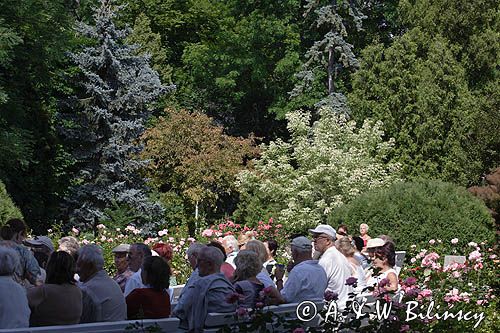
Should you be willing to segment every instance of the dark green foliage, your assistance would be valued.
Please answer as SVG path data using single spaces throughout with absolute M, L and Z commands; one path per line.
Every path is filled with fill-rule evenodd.
M 19 209 L 15 206 L 6 190 L 4 185 L 0 180 L 0 226 L 4 224 L 8 220 L 12 218 L 23 218 L 23 217 Z
M 357 235 L 360 223 L 366 223 L 370 226 L 369 234 L 373 237 L 384 234 L 393 238 L 396 244 L 397 249 L 406 250 L 413 244 L 432 239 L 440 239 L 444 242 L 449 242 L 452 238 L 457 238 L 462 242 L 477 241 L 492 241 L 494 237 L 494 229 L 493 220 L 482 202 L 468 193 L 465 189 L 451 184 L 438 181 L 420 180 L 412 182 L 398 182 L 386 188 L 376 189 L 361 195 L 349 203 L 335 210 L 328 218 L 328 223 L 335 227 L 342 223 L 346 224 Z
M 299 67 L 300 36 L 295 21 L 300 12 L 297 1 L 290 1 L 277 6 L 270 2 L 248 5 L 247 1 L 227 1 L 216 21 L 217 25 L 210 32 L 202 30 L 199 34 L 199 41 L 187 43 L 182 56 L 182 70 L 178 72 L 178 79 L 184 81 L 186 85 L 180 86 L 179 97 L 183 101 L 182 106 L 189 108 L 196 107 L 204 110 L 227 128 L 230 133 L 236 135 L 247 135 L 252 132 L 259 136 L 275 136 L 283 130 L 283 123 L 274 121 L 276 114 L 269 114 L 268 109 L 279 114 L 274 105 L 288 98 L 288 92 L 293 86 L 293 74 Z
M 0 96 L 0 172 L 0 178 L 22 211 L 27 223 L 38 232 L 50 225 L 57 212 L 58 202 L 64 189 L 65 177 L 61 172 L 66 160 L 55 135 L 53 120 L 57 98 L 66 87 L 64 82 L 65 52 L 73 46 L 73 40 L 70 29 L 72 19 L 65 1 L 28 0 L 24 1 L 0 0 Z
M 408 176 L 422 176 L 440 179 L 466 185 L 480 175 L 485 167 L 481 154 L 487 147 L 477 132 L 480 116 L 476 97 L 468 86 L 465 69 L 456 59 L 457 49 L 448 43 L 446 39 L 438 36 L 432 39 L 419 29 L 415 28 L 396 40 L 388 49 L 379 44 L 368 47 L 363 51 L 363 60 L 361 68 L 354 76 L 352 93 L 348 97 L 353 110 L 354 119 L 361 120 L 368 117 L 383 121 L 387 136 L 395 138 L 397 147 L 393 157 L 403 165 L 403 172 Z

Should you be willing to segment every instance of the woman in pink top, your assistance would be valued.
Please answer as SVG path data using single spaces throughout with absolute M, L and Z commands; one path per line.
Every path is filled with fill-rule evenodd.
M 360 236 L 363 240 L 364 244 L 364 248 L 366 248 L 368 240 L 372 239 L 371 238 L 368 234 L 369 226 L 366 224 L 364 223 L 360 225 Z

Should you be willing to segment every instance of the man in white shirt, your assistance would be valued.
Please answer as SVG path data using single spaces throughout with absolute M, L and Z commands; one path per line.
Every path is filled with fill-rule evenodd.
M 336 232 L 334 228 L 328 225 L 319 225 L 314 229 L 308 230 L 313 234 L 314 249 L 322 254 L 319 260 L 319 265 L 322 266 L 326 273 L 328 281 L 327 291 L 328 290 L 335 292 L 338 296 L 338 305 L 339 309 L 344 309 L 350 291 L 350 287 L 346 285 L 346 281 L 351 275 L 351 270 L 350 265 L 346 258 L 335 248 L 334 243 L 336 239 Z
M 283 270 L 276 270 L 277 285 L 283 299 L 282 302 L 289 303 L 298 303 L 307 300 L 323 299 L 326 288 L 328 283 L 327 276 L 323 268 L 318 264 L 318 260 L 312 260 L 312 244 L 310 240 L 305 237 L 301 236 L 293 239 L 291 245 L 291 252 L 294 265 L 283 288 L 282 284 Z
M 199 272 L 197 266 L 197 258 L 203 251 L 207 249 L 207 246 L 199 243 L 192 243 L 187 251 L 187 255 L 189 263 L 193 271 L 182 290 L 180 294 L 176 305 L 172 312 L 172 315 L 181 318 L 181 327 L 188 327 L 187 318 L 188 305 L 192 303 L 192 298 L 197 297 L 194 294 L 196 282 L 200 279 Z
M 236 257 L 239 250 L 238 242 L 236 238 L 232 235 L 226 235 L 222 240 L 222 244 L 225 250 L 226 254 L 226 262 L 230 264 L 236 269 L 234 262 L 235 257 Z
M 129 251 L 127 257 L 129 268 L 132 271 L 136 273 L 132 274 L 126 283 L 124 291 L 124 296 L 127 297 L 134 289 L 141 288 L 145 288 L 145 284 L 144 286 L 141 275 L 141 269 L 144 258 L 152 256 L 152 252 L 146 244 L 140 243 L 135 243 L 130 246 Z

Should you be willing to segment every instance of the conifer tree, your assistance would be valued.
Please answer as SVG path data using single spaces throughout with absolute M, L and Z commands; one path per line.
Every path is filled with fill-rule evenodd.
M 85 47 L 80 53 L 70 55 L 81 71 L 82 96 L 76 97 L 72 111 L 65 115 L 65 126 L 61 134 L 72 144 L 72 150 L 78 171 L 66 200 L 66 206 L 71 224 L 94 228 L 105 216 L 105 209 L 117 205 L 133 209 L 137 217 L 136 223 L 148 231 L 162 223 L 162 207 L 148 198 L 144 181 L 137 171 L 145 164 L 135 156 L 143 149 L 138 140 L 145 129 L 145 125 L 154 109 L 154 103 L 159 96 L 172 90 L 174 86 L 163 86 L 156 71 L 149 66 L 149 56 L 137 55 L 137 46 L 127 45 L 124 41 L 129 31 L 117 29 L 113 22 L 116 12 L 110 0 L 102 0 L 100 6 L 94 15 L 95 25 L 79 24 L 78 29 L 82 35 L 91 39 L 91 46 Z
M 362 7 L 371 2 L 369 1 L 362 1 L 330 0 L 326 1 L 316 0 L 306 0 L 304 18 L 314 13 L 316 17 L 312 26 L 323 34 L 322 39 L 314 42 L 305 55 L 306 59 L 302 66 L 302 70 L 297 75 L 299 82 L 290 93 L 291 98 L 296 97 L 311 89 L 318 79 L 325 76 L 324 74 L 326 69 L 328 96 L 335 94 L 334 82 L 340 70 L 344 68 L 357 68 L 359 65 L 353 50 L 353 45 L 347 42 L 349 32 L 353 29 L 361 30 L 362 26 L 362 20 L 367 17 L 361 12 Z M 336 96 L 333 100 L 338 100 L 342 96 Z

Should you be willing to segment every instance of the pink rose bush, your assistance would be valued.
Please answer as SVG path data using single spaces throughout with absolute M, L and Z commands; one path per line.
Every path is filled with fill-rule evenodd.
M 498 260 L 494 250 L 484 243 L 471 242 L 460 246 L 460 240 L 455 238 L 448 242 L 427 242 L 428 248 L 414 247 L 407 251 L 406 263 L 399 276 L 401 287 L 406 299 L 415 299 L 422 307 L 427 308 L 432 302 L 435 309 L 439 306 L 439 310 L 433 310 L 441 313 L 447 310 L 451 310 L 455 313 L 461 310 L 465 313 L 485 312 L 485 316 L 490 316 L 494 322 L 494 307 L 491 303 L 497 304 L 493 286 L 497 285 Z M 435 331 L 445 330 L 450 331 L 472 331 L 473 322 L 453 320 L 417 320 L 407 323 L 411 331 L 427 331 L 431 329 Z M 463 256 L 466 262 L 453 262 L 444 267 L 444 259 L 445 255 Z M 485 327 L 493 324 L 486 319 L 481 325 Z
M 209 240 L 221 238 L 228 235 L 234 235 L 236 238 L 240 233 L 247 232 L 253 232 L 255 238 L 262 240 L 273 238 L 279 240 L 285 240 L 286 236 L 281 224 L 276 224 L 271 217 L 268 222 L 260 221 L 252 228 L 245 225 L 239 224 L 231 220 L 227 220 L 217 224 L 212 225 L 208 228 L 202 231 L 201 235 Z

